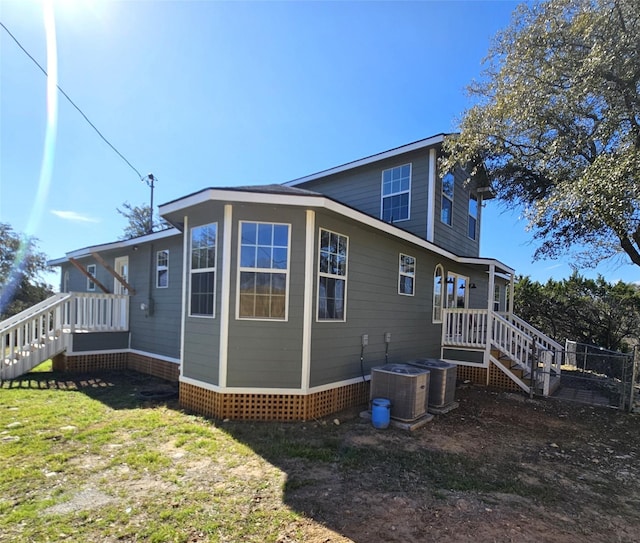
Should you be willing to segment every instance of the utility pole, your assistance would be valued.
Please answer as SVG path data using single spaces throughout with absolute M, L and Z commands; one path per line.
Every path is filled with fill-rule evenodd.
M 142 179 L 150 188 L 150 214 L 148 227 L 146 232 L 149 234 L 153 232 L 154 199 L 154 184 L 156 180 L 153 174 L 150 173 Z

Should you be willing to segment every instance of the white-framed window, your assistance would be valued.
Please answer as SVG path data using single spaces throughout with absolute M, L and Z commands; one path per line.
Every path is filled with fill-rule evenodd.
M 442 322 L 442 316 L 443 296 L 442 298 L 443 288 L 444 274 L 442 265 L 438 264 L 435 268 L 434 275 L 433 302 L 433 322 L 436 323 Z
M 348 237 L 328 230 L 320 229 L 318 282 L 317 319 L 321 321 L 346 321 L 347 263 L 348 259 Z
M 95 291 L 96 289 L 96 283 L 91 279 L 96 277 L 97 269 L 97 268 L 96 264 L 90 264 L 86 266 L 87 273 L 92 277 L 87 277 L 87 290 L 90 291 Z
M 169 283 L 169 250 L 158 250 L 156 256 L 156 288 L 167 288 Z
M 399 274 L 398 293 L 404 295 L 413 296 L 415 292 L 415 279 L 416 259 L 414 257 L 400 253 L 399 258 Z
M 287 320 L 289 268 L 290 225 L 286 224 L 240 221 L 239 257 L 239 283 L 236 311 L 237 318 L 246 319 Z
M 494 287 L 494 311 L 498 312 L 499 310 L 500 312 L 501 304 L 501 287 L 499 284 L 495 284 Z
M 478 200 L 476 195 L 469 193 L 468 220 L 468 237 L 473 240 L 477 240 L 477 229 L 478 207 Z
M 469 282 L 468 277 L 449 272 L 447 275 L 447 287 L 446 308 L 466 308 L 468 305 L 468 290 Z
M 191 228 L 190 249 L 190 296 L 189 315 L 200 317 L 215 317 L 215 285 L 216 263 L 217 233 L 217 222 Z
M 452 173 L 447 173 L 442 179 L 441 211 L 441 221 L 447 225 L 452 226 L 452 220 L 454 196 L 455 179 Z
M 381 217 L 383 221 L 392 223 L 409 219 L 410 215 L 411 168 L 411 163 L 389 169 L 382 171 L 382 190 Z

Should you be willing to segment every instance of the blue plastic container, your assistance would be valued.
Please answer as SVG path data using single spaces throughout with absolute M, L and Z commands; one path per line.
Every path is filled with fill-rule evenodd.
M 381 398 L 376 398 L 372 400 L 372 425 L 378 429 L 386 429 L 390 423 L 390 416 L 391 402 L 389 399 Z

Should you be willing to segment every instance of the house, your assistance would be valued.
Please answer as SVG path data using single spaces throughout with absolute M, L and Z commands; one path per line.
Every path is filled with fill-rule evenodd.
M 483 201 L 493 195 L 485 179 L 469 179 L 462 168 L 442 175 L 436 170 L 444 133 L 279 185 L 204 189 L 159 206 L 160 214 L 173 228 L 133 239 L 75 250 L 49 264 L 61 267 L 61 293 L 22 319 L 46 323 L 30 327 L 41 331 L 29 338 L 30 349 L 16 350 L 7 339 L 4 373 L 22 371 L 29 357 L 54 354 L 57 369 L 78 370 L 131 368 L 179 382 L 180 404 L 191 411 L 222 418 L 262 420 L 306 420 L 367 402 L 371 368 L 386 363 L 438 357 L 458 364 L 458 378 L 501 387 L 549 394 L 559 378 L 561 347 L 512 313 L 514 270 L 495 259 L 479 257 Z M 16 318 L 0 329 L 4 337 L 21 326 Z

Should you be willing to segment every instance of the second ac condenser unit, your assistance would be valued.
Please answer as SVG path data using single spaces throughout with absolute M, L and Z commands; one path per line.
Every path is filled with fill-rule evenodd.
M 410 365 L 430 371 L 429 403 L 429 407 L 443 407 L 448 405 L 455 401 L 455 391 L 457 375 L 457 366 L 440 359 L 422 359 L 409 362 Z
M 404 421 L 413 421 L 426 413 L 428 405 L 429 385 L 429 370 L 405 364 L 389 364 L 384 366 L 372 368 L 371 373 L 371 382 L 370 395 L 371 399 L 380 398 L 390 399 L 391 405 L 391 410 L 390 414 L 392 418 Z

